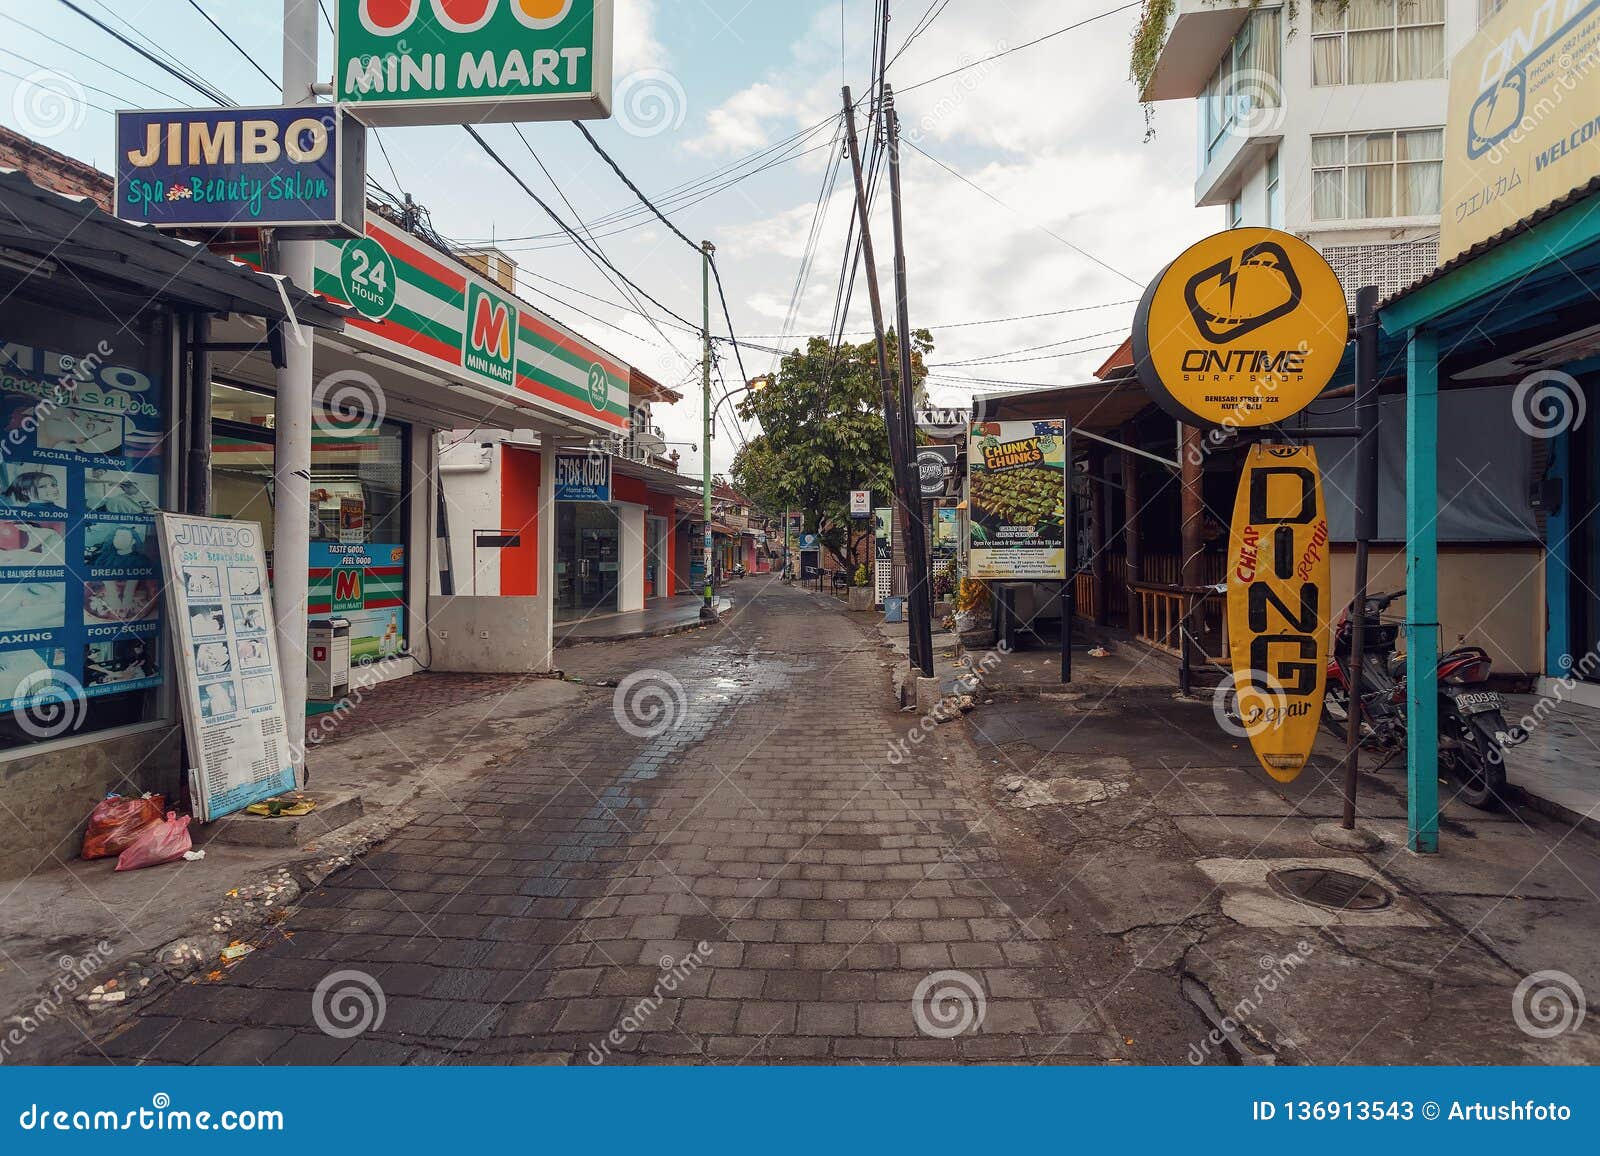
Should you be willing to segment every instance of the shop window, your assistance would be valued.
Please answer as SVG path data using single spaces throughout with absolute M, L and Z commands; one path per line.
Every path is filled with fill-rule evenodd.
M 375 662 L 404 650 L 407 635 L 406 560 L 410 544 L 404 482 L 408 465 L 408 426 L 385 420 L 376 428 L 346 429 L 326 415 L 313 423 L 311 487 L 311 543 L 309 612 L 312 618 L 341 617 L 351 621 L 352 662 Z M 213 385 L 213 511 L 217 516 L 260 522 L 271 561 L 274 508 L 274 401 L 271 396 L 221 383 Z
M 1443 78 L 1445 65 L 1444 0 L 1316 0 L 1312 9 L 1312 60 L 1313 84 L 1321 86 L 1376 83 Z
M 1372 219 L 1438 215 L 1442 174 L 1443 132 L 1442 128 L 1313 137 L 1312 141 L 1313 213 L 1317 220 Z
M 161 570 L 153 517 L 167 498 L 167 376 L 161 331 L 11 297 L 0 333 L 0 422 L 4 427 L 4 453 L 0 455 L 0 751 L 160 719 L 166 654 L 161 617 Z

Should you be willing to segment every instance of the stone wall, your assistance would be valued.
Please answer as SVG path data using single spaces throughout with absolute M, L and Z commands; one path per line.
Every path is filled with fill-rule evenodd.
M 0 764 L 0 797 L 6 805 L 0 809 L 0 879 L 17 878 L 77 857 L 89 814 L 98 801 L 113 790 L 124 795 L 160 790 L 172 804 L 179 786 L 182 765 L 180 728 L 160 727 L 115 738 L 100 739 L 77 746 L 36 754 L 22 754 Z

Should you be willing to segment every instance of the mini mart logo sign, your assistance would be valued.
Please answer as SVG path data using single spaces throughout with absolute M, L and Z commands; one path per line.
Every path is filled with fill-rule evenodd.
M 491 292 L 474 282 L 469 282 L 467 297 L 467 329 L 462 364 L 466 368 L 501 384 L 513 385 L 516 377 L 516 336 L 518 309 L 514 303 Z
M 610 115 L 614 0 L 339 0 L 336 33 L 337 101 L 353 108 L 364 122 L 378 126 L 604 118 Z

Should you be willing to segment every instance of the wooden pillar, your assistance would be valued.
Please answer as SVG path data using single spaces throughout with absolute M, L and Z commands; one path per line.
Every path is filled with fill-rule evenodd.
M 1139 481 L 1139 461 L 1137 455 L 1124 450 L 1122 457 L 1124 516 L 1125 578 L 1129 586 L 1127 595 L 1128 617 L 1127 625 L 1130 632 L 1137 633 L 1140 627 L 1140 606 L 1131 584 L 1142 580 L 1142 567 L 1140 535 L 1140 517 L 1141 501 Z M 1122 429 L 1122 441 L 1128 445 L 1136 444 L 1137 428 L 1130 423 Z
M 1089 486 L 1091 567 L 1094 583 L 1094 604 L 1092 608 L 1093 621 L 1100 626 L 1107 625 L 1108 609 L 1107 567 L 1105 559 L 1107 511 L 1106 504 L 1106 487 L 1103 481 L 1107 457 L 1105 450 L 1098 445 L 1089 451 Z
M 1185 425 L 1181 427 L 1182 437 L 1180 446 L 1182 501 L 1182 539 L 1181 584 L 1185 586 L 1197 586 L 1202 584 L 1204 543 L 1202 533 L 1204 516 L 1202 435 L 1199 429 Z

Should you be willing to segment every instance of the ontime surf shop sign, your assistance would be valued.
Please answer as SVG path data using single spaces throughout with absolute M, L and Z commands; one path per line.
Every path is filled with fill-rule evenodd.
M 332 108 L 273 107 L 252 109 L 188 109 L 165 111 L 124 110 L 117 113 L 116 212 L 119 219 L 164 228 L 276 228 L 301 237 L 360 234 L 364 212 L 365 128 Z
M 356 108 L 363 121 L 376 126 L 604 118 L 610 115 L 612 85 L 613 0 L 337 0 L 335 99 L 343 106 Z
M 318 245 L 315 290 L 353 308 L 346 324 L 375 349 L 453 380 L 467 379 L 488 393 L 514 393 L 551 411 L 609 434 L 628 430 L 628 367 L 546 316 L 535 311 L 467 267 L 369 213 L 365 237 Z

